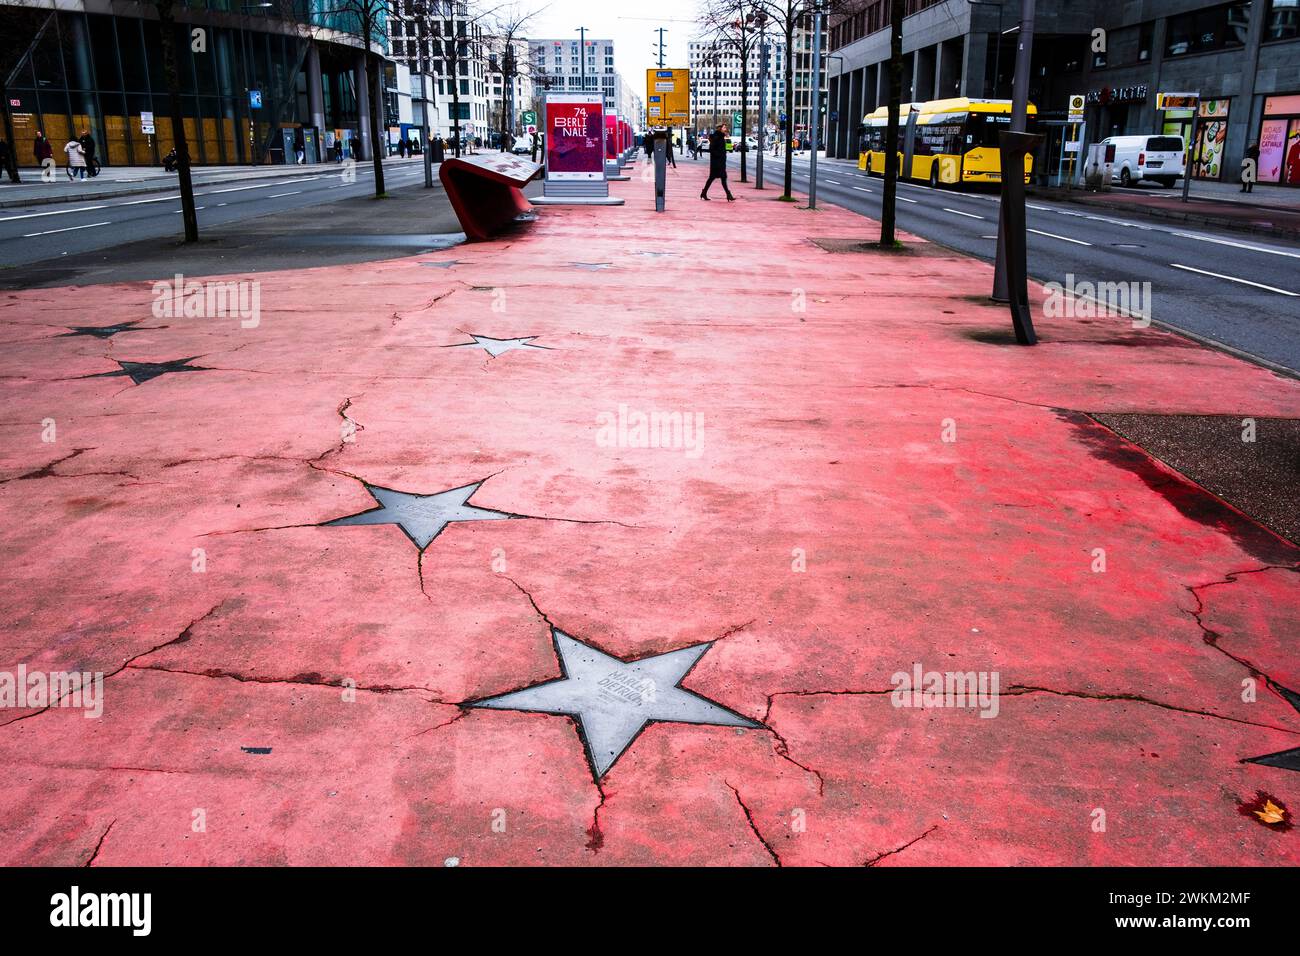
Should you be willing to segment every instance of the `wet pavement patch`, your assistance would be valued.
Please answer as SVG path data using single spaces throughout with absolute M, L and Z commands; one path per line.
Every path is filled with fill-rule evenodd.
M 574 268 L 591 271 L 603 270 L 611 267 L 612 263 L 606 262 L 571 262 L 570 266 Z
M 156 363 L 146 362 L 117 361 L 120 371 L 100 373 L 85 376 L 81 378 L 110 377 L 130 377 L 134 384 L 139 385 L 164 375 L 175 373 L 208 370 L 202 367 L 190 366 L 188 363 L 194 360 L 198 356 Z
M 1291 542 L 1300 543 L 1300 419 L 1263 418 L 1248 415 L 1214 416 L 1139 414 L 1095 414 L 1091 417 Z
M 517 691 L 468 703 L 464 706 L 571 716 L 575 720 L 595 778 L 598 782 L 650 723 L 665 722 L 755 728 L 763 726 L 678 685 L 712 646 L 712 641 L 629 662 L 613 657 L 552 627 L 551 634 L 563 677 Z
M 467 333 L 475 340 L 470 343 L 459 343 L 443 347 L 450 348 L 481 348 L 489 353 L 490 357 L 495 358 L 504 353 L 516 349 L 527 349 L 550 350 L 548 347 L 530 344 L 537 336 L 529 336 L 506 339 L 500 339 L 479 335 L 472 333 Z
M 397 525 L 422 552 L 449 523 L 462 521 L 505 520 L 522 516 L 469 505 L 468 500 L 478 489 L 484 481 L 479 482 L 432 494 L 406 493 L 363 482 L 366 489 L 378 504 L 377 508 L 322 523 L 320 527 L 389 524 Z

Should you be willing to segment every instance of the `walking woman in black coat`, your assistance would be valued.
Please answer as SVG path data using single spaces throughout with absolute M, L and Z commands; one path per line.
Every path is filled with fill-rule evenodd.
M 708 191 L 714 180 L 720 180 L 728 201 L 734 201 L 735 197 L 730 192 L 727 179 L 727 139 L 724 125 L 720 124 L 709 136 L 710 174 L 701 193 L 701 200 L 709 200 Z

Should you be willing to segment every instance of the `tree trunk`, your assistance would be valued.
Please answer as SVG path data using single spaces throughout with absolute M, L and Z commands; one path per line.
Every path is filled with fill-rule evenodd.
M 374 74 L 366 78 L 370 86 L 369 97 L 371 101 L 370 108 L 370 127 L 374 176 L 375 197 L 380 198 L 386 195 L 382 162 L 379 119 L 379 111 L 385 107 L 382 95 L 383 88 L 381 62 L 367 54 L 373 65 Z M 383 151 L 386 152 L 387 146 L 383 143 Z M 371 34 L 367 30 L 367 37 Z
M 164 76 L 168 91 L 173 140 L 176 153 L 185 242 L 192 243 L 198 240 L 197 220 L 190 166 L 190 159 L 183 121 L 179 75 L 176 54 L 176 23 L 174 17 L 174 0 L 158 0 L 158 7 Z
M 885 163 L 881 223 L 880 246 L 891 249 L 895 244 L 896 202 L 898 172 L 898 141 L 900 122 L 899 118 L 903 69 L 902 34 L 905 6 L 905 0 L 891 0 L 891 57 L 889 63 L 889 85 L 888 116 L 885 140 Z

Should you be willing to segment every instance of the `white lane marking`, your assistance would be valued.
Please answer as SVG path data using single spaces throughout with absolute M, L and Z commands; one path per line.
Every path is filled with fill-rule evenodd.
M 1171 234 L 1177 237 L 1193 239 L 1228 246 L 1244 250 L 1295 258 L 1300 258 L 1300 253 L 1293 252 L 1222 239 L 1200 234 L 1183 232 L 1175 232 Z
M 1221 274 L 1176 263 L 1169 264 L 1174 268 L 1197 273 L 1221 279 L 1248 285 L 1287 296 L 1298 296 L 1300 293 L 1293 292 L 1286 290 L 1240 278 Z
M 1035 234 L 1060 240 L 1085 246 L 1091 246 L 1092 243 L 1035 229 L 1027 229 L 1027 231 Z
M 870 193 L 873 191 L 860 186 L 852 186 L 851 188 L 855 190 Z
M 0 218 L 0 222 L 14 221 L 19 220 L 54 215 L 73 213 L 96 210 L 107 208 L 103 205 L 97 205 L 86 207 L 80 207 L 72 209 L 64 209 L 12 216 Z
M 301 190 L 297 190 L 278 194 L 272 194 L 267 197 L 270 198 L 280 198 L 285 196 L 289 196 L 298 194 L 302 192 Z
M 1052 211 L 1050 207 L 1026 203 L 1026 207 L 1032 209 L 1042 211 Z
M 900 201 L 915 204 L 919 201 L 900 196 L 895 197 Z
M 179 214 L 183 212 L 183 209 L 172 210 L 174 214 Z M 205 206 L 196 206 L 195 209 L 196 211 L 205 209 Z
M 114 204 L 116 206 L 127 206 L 153 203 L 162 201 L 175 200 L 180 198 L 179 194 L 164 196 L 155 198 L 136 200 Z
M 964 212 L 946 207 L 943 207 L 943 211 L 962 216 L 975 219 L 984 220 L 984 217 L 969 213 Z
M 28 234 L 24 234 L 23 238 L 28 238 L 53 234 L 111 224 L 107 222 L 102 222 L 62 228 Z
M 824 182 L 831 184 L 838 185 L 843 185 L 839 182 L 834 180 L 827 179 L 823 179 Z
M 270 183 L 258 184 L 245 186 L 224 188 L 225 189 L 210 190 L 208 194 L 216 194 L 225 193 L 255 189 L 267 188 L 278 184 Z

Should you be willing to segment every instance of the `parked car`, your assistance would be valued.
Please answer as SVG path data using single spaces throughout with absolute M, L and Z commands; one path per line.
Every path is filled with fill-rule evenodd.
M 1156 182 L 1167 188 L 1174 186 L 1177 180 L 1185 174 L 1185 143 L 1180 135 L 1127 135 L 1110 137 L 1102 140 L 1102 145 L 1116 147 L 1112 168 L 1112 181 L 1126 187 L 1135 185 L 1144 179 Z

